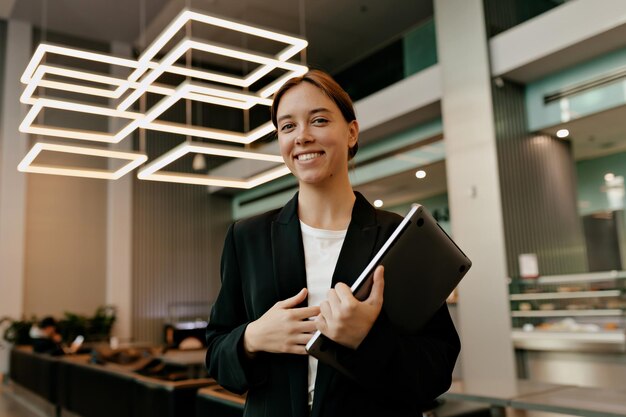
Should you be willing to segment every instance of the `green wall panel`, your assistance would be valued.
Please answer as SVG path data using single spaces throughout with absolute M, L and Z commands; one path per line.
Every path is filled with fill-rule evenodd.
M 443 193 L 426 198 L 421 199 L 417 202 L 427 208 L 430 213 L 434 215 L 440 225 L 450 236 L 452 235 L 451 226 L 451 221 L 449 217 L 449 212 L 448 193 Z M 385 207 L 384 209 L 398 214 L 404 216 L 408 212 L 413 201 L 412 201 L 390 207 Z
M 626 68 L 626 48 L 624 48 L 548 76 L 544 78 L 528 84 L 525 91 L 526 108 L 528 116 L 528 130 L 533 131 L 565 122 L 562 116 L 561 104 L 559 100 L 544 104 L 544 96 L 554 93 L 568 87 L 600 77 L 617 70 Z M 605 110 L 626 104 L 626 79 L 602 86 L 567 97 L 569 111 L 572 119 L 583 117 Z
M 437 63 L 437 55 L 435 25 L 434 19 L 431 19 L 407 33 L 403 39 L 404 61 L 404 76 L 407 77 Z
M 604 176 L 608 173 L 612 173 L 617 176 L 621 176 L 626 178 L 626 151 L 612 155 L 588 160 L 579 161 L 576 165 L 579 210 L 581 215 L 589 214 L 594 212 L 620 208 L 620 207 L 610 207 Z M 621 209 L 626 204 L 626 200 L 622 199 Z

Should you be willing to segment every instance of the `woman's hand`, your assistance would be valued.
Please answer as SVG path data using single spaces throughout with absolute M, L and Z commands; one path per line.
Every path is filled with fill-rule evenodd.
M 299 293 L 292 297 L 278 302 L 256 321 L 250 323 L 245 330 L 243 343 L 246 354 L 252 358 L 256 352 L 262 351 L 276 353 L 286 353 L 306 355 L 305 346 L 316 329 L 315 322 L 308 319 L 318 315 L 321 311 L 318 306 L 295 308 L 307 298 L 307 289 L 303 288 Z
M 343 283 L 339 283 L 328 292 L 328 300 L 320 304 L 321 313 L 315 320 L 317 329 L 332 340 L 349 348 L 356 349 L 366 337 L 378 317 L 383 305 L 384 275 L 384 268 L 380 266 L 375 269 L 373 286 L 367 299 L 361 302 L 354 297 L 349 287 Z

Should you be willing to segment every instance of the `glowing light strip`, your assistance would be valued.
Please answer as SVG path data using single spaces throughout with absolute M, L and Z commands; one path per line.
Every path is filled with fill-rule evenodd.
M 132 69 L 138 67 L 138 62 L 136 61 L 105 54 L 89 52 L 84 50 L 51 44 L 40 44 L 20 79 L 23 84 L 30 84 L 35 75 L 36 68 L 42 66 L 41 61 L 46 53 L 53 53 L 59 55 L 92 61 L 112 65 L 110 64 L 126 67 Z M 245 80 L 237 77 L 227 76 L 181 66 L 170 66 L 165 71 L 184 76 L 203 79 L 240 86 L 246 86 Z M 123 86 L 123 88 L 114 90 L 114 98 L 119 98 L 124 92 L 126 88 L 131 87 L 137 83 L 131 82 L 127 79 L 122 79 L 120 83 L 115 83 L 118 87 Z M 148 69 L 156 68 L 159 64 L 155 62 L 150 62 L 146 65 Z
M 252 53 L 233 47 L 227 47 L 212 43 L 204 42 L 193 39 L 191 40 L 191 48 L 203 51 L 208 53 L 212 53 L 246 61 L 258 63 L 263 65 L 244 78 L 245 82 L 245 87 L 248 87 L 270 72 L 275 68 L 279 68 L 287 70 L 291 72 L 288 78 L 304 74 L 309 69 L 305 66 L 284 61 L 275 58 L 256 53 Z
M 216 97 L 220 97 L 235 101 L 239 100 L 249 103 L 256 104 L 271 105 L 271 101 L 249 94 L 234 92 L 227 90 L 209 87 L 186 81 L 178 86 L 173 94 L 162 99 L 150 109 L 143 119 L 143 126 L 154 120 L 177 102 L 180 98 L 188 97 L 190 93 L 194 93 L 194 97 L 200 98 L 204 103 L 210 98 L 206 96 L 212 96 L 211 100 L 215 101 Z M 224 103 L 219 103 L 225 105 Z
M 225 47 L 214 43 L 202 42 L 192 39 L 184 38 L 169 52 L 159 62 L 158 67 L 154 69 L 142 79 L 138 87 L 123 100 L 117 107 L 119 110 L 126 110 L 140 97 L 147 91 L 148 86 L 161 76 L 166 70 L 169 67 L 184 55 L 188 50 L 193 49 L 228 57 L 261 64 L 274 68 L 279 68 L 287 70 L 291 72 L 291 77 L 304 74 L 309 69 L 305 66 L 277 60 L 260 54 L 255 54 L 230 47 Z M 269 97 L 266 94 L 264 98 Z
M 183 82 L 177 89 L 176 93 L 162 99 L 150 109 L 143 119 L 132 123 L 129 126 L 139 127 L 179 134 L 246 144 L 250 143 L 274 131 L 272 123 L 268 122 L 245 134 L 241 133 L 188 125 L 170 122 L 154 121 L 163 113 L 192 90 L 205 91 L 206 88 L 190 82 Z
M 136 60 L 121 58 L 113 55 L 96 53 L 90 51 L 51 44 L 43 43 L 39 45 L 22 75 L 20 81 L 24 84 L 28 84 L 32 78 L 36 68 L 40 65 L 43 58 L 47 53 L 51 53 L 85 60 L 89 60 L 102 63 L 116 65 L 131 68 L 135 68 L 139 65 Z M 156 66 L 156 64 L 151 65 Z
M 282 163 L 282 157 L 263 153 L 200 143 L 192 143 L 184 142 L 142 168 L 137 175 L 138 179 L 171 182 L 248 189 L 290 173 L 289 169 L 283 165 L 271 169 L 247 179 L 236 179 L 185 173 L 157 172 L 164 167 L 181 158 L 190 152 L 264 161 Z
M 149 63 L 182 28 L 190 21 L 195 21 L 206 24 L 220 27 L 280 42 L 289 44 L 289 46 L 278 54 L 276 58 L 281 61 L 285 61 L 292 57 L 305 48 L 309 44 L 306 40 L 251 26 L 199 13 L 185 8 L 165 29 L 150 45 L 141 55 L 139 58 L 137 67 L 129 77 L 130 82 L 138 80 L 146 71 Z M 247 86 L 252 85 L 251 81 Z
M 129 134 L 122 135 L 128 131 L 128 126 L 135 124 L 143 115 L 139 113 L 121 111 L 104 107 L 85 104 L 67 101 L 41 98 L 33 106 L 29 111 L 19 127 L 20 132 L 73 139 L 94 141 L 98 142 L 117 143 Z M 62 110 L 72 111 L 103 116 L 118 117 L 134 120 L 132 122 L 116 134 L 98 132 L 80 129 L 64 128 L 36 125 L 32 124 L 42 108 L 52 108 Z
M 192 126 L 185 124 L 159 121 L 153 122 L 156 118 L 165 112 L 181 98 L 192 96 L 200 101 L 221 105 L 237 106 L 236 102 L 225 99 L 192 93 L 188 90 L 195 90 L 208 93 L 215 92 L 222 95 L 222 92 L 194 84 L 183 83 L 172 96 L 167 96 L 154 106 L 145 116 L 140 113 L 118 110 L 105 107 L 54 99 L 38 98 L 18 128 L 21 132 L 26 133 L 82 140 L 110 143 L 118 143 L 139 127 L 182 135 L 188 135 L 237 143 L 248 144 L 272 132 L 274 128 L 272 124 L 268 122 L 245 134 L 241 133 L 209 128 Z M 116 133 L 101 133 L 87 130 L 46 126 L 32 124 L 43 107 L 69 111 L 74 111 L 101 116 L 118 117 L 133 120 Z M 246 103 L 241 103 L 244 108 Z
M 156 121 L 146 125 L 145 128 L 158 131 L 192 136 L 223 141 L 227 142 L 245 144 L 249 144 L 274 131 L 274 127 L 270 121 L 262 125 L 246 134 L 216 129 L 200 127 L 196 127 L 178 123 L 160 121 Z
M 57 81 L 41 80 L 47 73 L 115 85 L 122 85 L 126 81 L 118 78 L 101 76 L 96 74 L 45 65 L 41 65 L 37 70 L 21 96 L 19 101 L 25 104 L 34 104 L 39 98 L 31 97 L 37 87 L 42 87 L 109 98 L 115 98 L 113 90 L 104 89 Z M 189 93 L 183 97 L 196 101 L 242 109 L 248 109 L 257 104 L 271 106 L 271 100 L 249 93 L 245 93 L 214 87 L 204 87 L 199 85 L 193 89 L 199 93 Z M 148 92 L 164 95 L 171 95 L 176 92 L 176 88 L 153 84 L 147 87 Z M 133 83 L 133 87 L 137 87 L 139 83 Z
M 305 66 L 286 62 L 309 44 L 306 40 L 184 9 L 143 53 L 137 61 L 110 55 L 49 44 L 41 44 L 34 53 L 21 78 L 26 87 L 19 100 L 32 106 L 19 128 L 22 132 L 101 142 L 118 143 L 137 129 L 142 128 L 246 144 L 254 141 L 274 131 L 273 125 L 268 122 L 247 133 L 235 132 L 156 120 L 180 99 L 184 99 L 247 110 L 255 105 L 272 105 L 269 97 L 289 78 L 303 74 L 309 69 Z M 280 166 L 246 179 L 235 179 L 189 175 L 181 179 L 179 174 L 152 172 L 149 179 L 159 178 L 163 181 L 245 188 L 250 188 L 288 173 L 279 156 L 222 147 L 187 143 L 184 153 L 193 152 L 219 155 L 237 158 L 258 159 L 279 163 Z M 185 38 L 159 60 L 153 61 L 162 50 L 191 21 L 215 26 L 288 44 L 286 48 L 272 56 L 194 39 Z M 122 118 L 130 121 L 116 133 L 91 131 L 80 129 L 54 127 L 34 124 L 39 113 L 45 108 Z M 98 178 L 112 178 L 133 169 L 146 160 L 145 154 L 142 161 L 137 163 L 133 160 L 119 171 L 112 172 L 100 170 L 80 169 L 52 166 L 30 165 L 45 146 L 54 151 L 103 156 L 112 151 L 41 143 L 34 146 L 25 159 L 28 171 Z M 185 67 L 175 64 L 190 49 L 255 63 L 259 66 L 243 77 Z M 131 71 L 127 79 L 41 63 L 47 53 L 125 67 Z M 185 82 L 175 88 L 154 83 L 165 71 L 188 77 L 240 87 L 248 87 L 277 68 L 288 72 L 265 86 L 256 94 L 199 83 Z M 119 100 L 128 90 L 132 89 L 116 108 L 34 96 L 38 87 Z M 145 114 L 128 111 L 131 105 L 147 91 L 165 96 Z M 47 75 L 79 80 L 84 83 L 66 82 L 62 79 L 46 79 Z M 144 177 L 148 171 L 142 170 Z
M 296 54 L 307 46 L 309 42 L 305 40 L 233 22 L 229 22 L 225 20 L 188 11 L 181 13 L 179 23 L 173 22 L 170 27 L 177 29 L 166 36 L 168 29 L 161 34 L 137 61 L 106 54 L 96 53 L 80 49 L 48 44 L 42 44 L 38 47 L 21 77 L 21 83 L 31 84 L 36 68 L 40 65 L 45 54 L 51 53 L 98 62 L 122 66 L 135 69 L 128 78 L 118 85 L 117 89 L 107 93 L 113 98 L 118 98 L 129 88 L 133 88 L 133 83 L 149 69 L 157 68 L 160 64 L 150 61 L 160 50 L 149 51 L 156 45 L 165 46 L 182 27 L 190 20 L 194 20 L 239 31 L 273 40 L 292 44 L 274 57 L 279 62 L 283 62 Z M 256 69 L 244 79 L 180 66 L 170 65 L 165 71 L 181 75 L 243 87 L 248 87 L 275 68 L 271 63 L 265 63 L 265 66 Z M 298 74 L 302 70 L 296 70 Z M 98 77 L 94 73 L 93 77 Z
M 96 115 L 125 118 L 130 119 L 141 119 L 144 115 L 138 112 L 124 111 L 105 107 L 71 101 L 45 98 L 41 98 L 37 100 L 37 104 L 41 105 L 42 107 L 53 108 L 62 110 L 73 111 L 84 113 L 88 113 Z
M 115 151 L 107 149 L 55 144 L 44 142 L 40 142 L 35 144 L 19 164 L 17 169 L 22 172 L 81 177 L 117 180 L 140 165 L 147 160 L 147 156 L 143 154 L 129 152 Z M 131 161 L 115 171 L 96 169 L 82 168 L 70 168 L 48 165 L 34 165 L 33 163 L 37 156 L 44 150 L 57 152 L 122 159 Z

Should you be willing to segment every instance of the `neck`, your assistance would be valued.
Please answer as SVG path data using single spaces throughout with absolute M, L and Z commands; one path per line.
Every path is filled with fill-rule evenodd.
M 300 184 L 298 200 L 298 213 L 300 220 L 311 227 L 329 230 L 346 230 L 350 222 L 353 206 L 356 198 L 348 180 L 341 182 L 341 185 L 336 184 L 332 187 L 325 187 L 313 186 L 306 184 Z

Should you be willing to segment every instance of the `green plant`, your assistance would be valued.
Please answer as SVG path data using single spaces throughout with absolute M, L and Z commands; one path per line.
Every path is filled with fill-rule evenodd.
M 5 316 L 0 322 L 1 323 L 10 322 L 9 326 L 5 331 L 3 336 L 4 340 L 10 343 L 15 344 L 29 344 L 31 340 L 29 333 L 31 328 L 37 321 L 35 317 L 33 317 L 29 320 L 25 319 L 21 320 L 14 320 Z
M 71 342 L 79 335 L 83 335 L 86 341 L 92 342 L 108 340 L 113 325 L 116 319 L 116 310 L 114 306 L 101 306 L 96 311 L 93 317 L 89 317 L 65 311 L 63 319 L 58 322 L 58 330 L 65 342 Z M 31 344 L 30 330 L 32 326 L 38 323 L 38 319 L 34 316 L 30 319 L 15 320 L 8 317 L 0 318 L 0 325 L 6 322 L 10 323 L 4 333 L 3 337 L 7 342 L 18 345 L 27 344 Z
M 95 315 L 89 320 L 89 329 L 88 333 L 93 341 L 97 341 L 108 340 L 113 325 L 116 319 L 116 310 L 114 306 L 102 306 L 97 309 Z
M 59 323 L 59 330 L 65 341 L 72 341 L 77 335 L 83 335 L 86 341 L 92 342 L 97 341 L 105 341 L 109 338 L 111 330 L 116 318 L 116 311 L 114 306 L 101 306 L 96 311 L 93 317 L 88 317 L 68 312 L 65 312 L 65 316 Z

